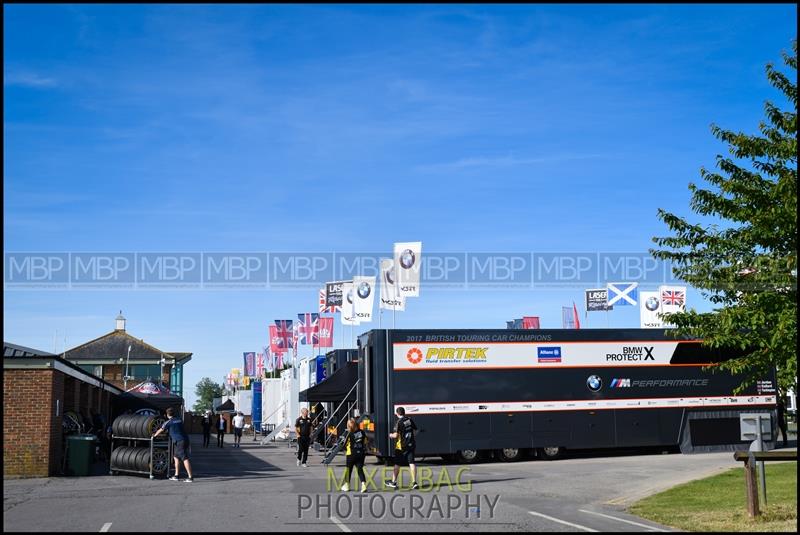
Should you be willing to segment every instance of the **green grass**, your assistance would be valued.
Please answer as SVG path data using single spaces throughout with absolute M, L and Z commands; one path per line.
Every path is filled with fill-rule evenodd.
M 744 468 L 735 468 L 718 475 L 684 484 L 644 499 L 632 505 L 628 512 L 662 524 L 689 531 L 797 531 L 797 462 L 766 462 L 767 507 L 760 503 L 761 517 L 751 520 L 747 514 L 744 475 Z

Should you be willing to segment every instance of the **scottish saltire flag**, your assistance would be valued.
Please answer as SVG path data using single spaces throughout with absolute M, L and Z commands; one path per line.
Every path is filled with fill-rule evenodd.
M 622 282 L 618 283 L 607 283 L 607 305 L 610 306 L 616 305 L 621 306 L 636 306 L 638 303 L 638 283 L 631 283 Z
M 254 375 L 255 369 L 255 352 L 243 352 L 244 360 L 244 375 L 249 376 Z
M 320 317 L 318 333 L 319 337 L 318 345 L 321 347 L 333 347 L 334 319 L 333 317 Z
M 340 312 L 340 307 L 333 305 L 327 305 L 327 299 L 326 292 L 325 288 L 319 290 L 319 313 L 335 313 Z
M 282 341 L 282 346 L 285 350 L 292 346 L 293 331 L 293 320 L 275 320 L 276 328 L 276 334 Z
M 297 325 L 298 335 L 298 340 L 299 344 L 308 345 L 317 345 L 319 342 L 319 313 L 307 313 L 305 314 L 298 314 L 298 321 Z

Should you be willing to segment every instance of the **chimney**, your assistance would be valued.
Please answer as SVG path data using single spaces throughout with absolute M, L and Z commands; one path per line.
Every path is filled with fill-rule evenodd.
M 116 318 L 116 330 L 119 331 L 125 331 L 125 324 L 126 320 L 122 315 L 121 310 L 119 314 Z

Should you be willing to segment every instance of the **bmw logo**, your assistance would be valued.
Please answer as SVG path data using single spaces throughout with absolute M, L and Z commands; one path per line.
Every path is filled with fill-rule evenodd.
M 659 305 L 659 299 L 656 297 L 649 297 L 645 302 L 645 307 L 650 311 L 654 311 L 658 309 Z
M 358 287 L 358 295 L 361 299 L 365 299 L 370 295 L 371 289 L 369 283 L 365 282 L 361 282 Z
M 405 269 L 410 269 L 414 265 L 415 261 L 415 255 L 413 251 L 409 249 L 405 249 L 400 256 L 400 262 L 401 266 Z
M 352 304 L 353 302 L 353 290 L 351 287 L 350 289 L 347 293 L 346 298 L 349 304 Z
M 394 281 L 392 277 L 392 269 L 389 269 L 384 272 L 386 282 L 390 285 L 394 285 Z
M 600 377 L 596 375 L 591 375 L 593 376 L 589 376 L 586 383 L 588 388 L 593 392 L 596 392 L 600 390 L 602 386 L 602 381 Z

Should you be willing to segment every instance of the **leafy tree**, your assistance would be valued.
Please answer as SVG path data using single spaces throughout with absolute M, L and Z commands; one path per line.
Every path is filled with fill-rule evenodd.
M 214 398 L 221 397 L 223 393 L 223 386 L 213 381 L 209 378 L 205 377 L 198 382 L 196 386 L 196 392 L 197 400 L 193 407 L 193 412 L 201 412 L 207 409 L 212 409 L 212 403 Z
M 716 306 L 712 312 L 699 313 L 694 310 L 666 315 L 665 319 L 676 325 L 675 334 L 700 337 L 711 347 L 736 347 L 743 350 L 743 356 L 721 364 L 720 368 L 743 374 L 742 388 L 776 366 L 781 390 L 796 384 L 797 356 L 797 109 L 797 39 L 792 42 L 793 55 L 782 54 L 789 71 L 787 75 L 768 64 L 765 72 L 769 82 L 783 94 L 788 102 L 783 111 L 769 101 L 765 102 L 766 121 L 759 124 L 760 135 L 729 131 L 712 124 L 712 134 L 729 146 L 730 156 L 717 155 L 717 173 L 701 168 L 701 177 L 712 186 L 705 190 L 690 182 L 691 209 L 699 215 L 716 219 L 717 223 L 707 224 L 693 223 L 660 209 L 658 215 L 672 231 L 672 236 L 652 239 L 662 249 L 650 251 L 657 258 L 672 261 L 674 275 L 695 287 Z

